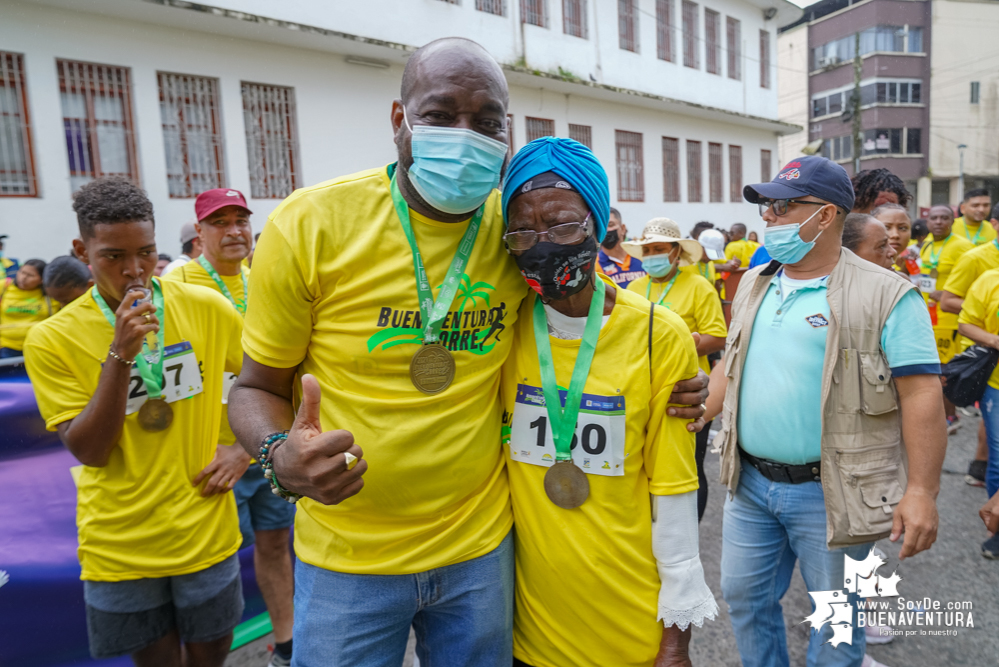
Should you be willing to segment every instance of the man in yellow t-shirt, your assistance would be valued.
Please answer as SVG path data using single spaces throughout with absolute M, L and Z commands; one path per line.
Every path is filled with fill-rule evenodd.
M 988 190 L 983 188 L 977 188 L 966 191 L 961 206 L 962 216 L 956 219 L 953 225 L 953 233 L 967 239 L 977 246 L 987 244 L 997 239 L 997 232 L 991 225 L 987 224 L 991 206 L 991 200 Z
M 161 664 L 164 656 L 189 655 L 191 663 L 222 667 L 243 608 L 237 551 L 240 539 L 234 500 L 214 474 L 201 486 L 216 453 L 223 371 L 238 373 L 241 364 L 239 317 L 220 295 L 204 288 L 152 280 L 157 257 L 152 206 L 142 190 L 122 179 L 101 178 L 83 186 L 73 199 L 81 236 L 73 242 L 76 253 L 92 267 L 96 287 L 29 332 L 25 348 L 26 365 L 45 424 L 83 465 L 78 478 L 77 527 L 91 654 L 95 659 L 130 654 L 136 665 Z
M 254 572 L 271 620 L 275 641 L 274 655 L 278 664 L 290 664 L 292 651 L 293 599 L 294 584 L 289 539 L 290 527 L 294 523 L 295 505 L 273 494 L 259 464 L 253 461 L 237 442 L 229 423 L 227 411 L 228 391 L 237 377 L 227 372 L 223 385 L 223 406 L 218 450 L 238 479 L 233 488 L 239 516 L 243 547 L 254 545 Z M 241 317 L 246 311 L 250 270 L 242 265 L 252 246 L 251 212 L 242 193 L 232 188 L 206 190 L 195 199 L 196 224 L 202 252 L 197 258 L 176 268 L 163 278 L 167 281 L 178 281 L 206 287 L 221 293 Z
M 514 352 L 503 370 L 504 440 L 517 531 L 514 666 L 635 667 L 670 663 L 669 656 L 685 656 L 692 627 L 715 615 L 718 606 L 705 583 L 697 549 L 696 492 L 698 484 L 691 437 L 682 420 L 666 415 L 671 384 L 696 372 L 696 351 L 681 317 L 594 273 L 597 243 L 607 228 L 609 197 L 606 173 L 590 150 L 570 140 L 547 137 L 528 144 L 513 158 L 507 171 L 503 200 L 507 246 L 535 294 L 524 303 L 515 326 Z M 685 249 L 701 248 L 695 241 L 685 240 Z
M 938 205 L 931 208 L 927 218 L 927 223 L 931 235 L 924 244 L 920 252 L 921 268 L 919 287 L 928 306 L 940 356 L 941 363 L 947 363 L 957 351 L 957 315 L 943 311 L 937 307 L 942 297 L 943 289 L 959 259 L 967 252 L 973 249 L 974 245 L 969 241 L 952 233 L 953 215 L 949 207 L 945 205 Z
M 736 223 L 731 226 L 730 233 L 732 240 L 725 246 L 725 258 L 731 263 L 733 259 L 738 259 L 739 263 L 737 267 L 733 265 L 731 269 L 721 269 L 719 270 L 740 271 L 748 270 L 752 257 L 755 252 L 761 245 L 745 238 L 747 230 L 746 226 L 742 223 Z
M 980 345 L 993 348 L 999 348 L 999 284 L 999 270 L 993 269 L 986 272 L 972 285 L 965 298 L 959 319 L 960 334 Z M 988 451 L 984 480 L 988 496 L 993 498 L 999 490 L 999 367 L 992 372 L 980 403 L 986 431 Z M 994 534 L 982 544 L 982 555 L 992 559 L 999 557 L 999 534 Z

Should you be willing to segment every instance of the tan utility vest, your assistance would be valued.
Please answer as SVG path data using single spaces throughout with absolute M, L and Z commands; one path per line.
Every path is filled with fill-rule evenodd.
M 901 499 L 907 482 L 907 462 L 902 445 L 900 410 L 891 372 L 880 346 L 882 330 L 895 304 L 915 286 L 901 277 L 860 258 L 845 248 L 828 279 L 826 294 L 831 313 L 822 375 L 821 402 L 821 477 L 827 517 L 827 542 L 830 549 L 874 541 L 890 534 L 894 509 Z M 714 444 L 721 448 L 721 480 L 733 495 L 738 485 L 742 461 L 738 453 L 738 417 L 741 377 L 756 315 L 779 264 L 775 262 L 746 272 L 734 298 L 724 361 L 728 383 L 723 410 L 724 425 Z M 780 420 L 780 405 L 773 405 L 772 419 Z M 766 391 L 765 387 L 751 387 L 751 391 Z

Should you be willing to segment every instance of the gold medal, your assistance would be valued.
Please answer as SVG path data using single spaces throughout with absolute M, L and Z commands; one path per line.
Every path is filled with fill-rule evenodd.
M 141 428 L 146 431 L 153 432 L 157 432 L 165 430 L 171 425 L 173 418 L 173 411 L 171 406 L 162 398 L 148 400 L 141 406 L 138 412 L 138 420 Z
M 410 374 L 413 385 L 421 392 L 432 395 L 444 391 L 453 381 L 455 373 L 455 361 L 450 351 L 442 345 L 438 344 L 423 345 L 413 357 L 410 366 Z
M 582 505 L 588 497 L 589 491 L 589 483 L 585 473 L 570 460 L 566 460 L 557 462 L 549 468 L 544 477 L 544 485 L 546 493 L 552 502 L 563 509 L 573 509 Z

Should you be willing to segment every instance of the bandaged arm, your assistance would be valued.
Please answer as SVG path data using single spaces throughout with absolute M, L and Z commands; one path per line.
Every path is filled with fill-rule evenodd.
M 697 511 L 697 490 L 686 493 L 653 497 L 656 509 L 652 526 L 652 546 L 661 582 L 658 607 L 658 619 L 667 627 L 675 625 L 683 632 L 692 623 L 700 628 L 706 618 L 714 619 L 719 611 L 714 596 L 706 584 L 699 554 Z

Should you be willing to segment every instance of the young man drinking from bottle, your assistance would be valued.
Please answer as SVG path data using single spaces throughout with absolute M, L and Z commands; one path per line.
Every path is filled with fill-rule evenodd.
M 223 372 L 238 373 L 241 367 L 240 316 L 222 296 L 207 289 L 153 279 L 157 256 L 152 206 L 144 192 L 124 179 L 102 178 L 85 185 L 73 198 L 81 236 L 73 242 L 75 251 L 92 269 L 95 287 L 29 333 L 24 350 L 27 368 L 45 423 L 83 465 L 77 482 L 79 547 L 91 655 L 96 659 L 130 654 L 136 666 L 222 667 L 244 607 L 236 551 L 241 544 L 234 500 L 206 469 L 217 455 Z

